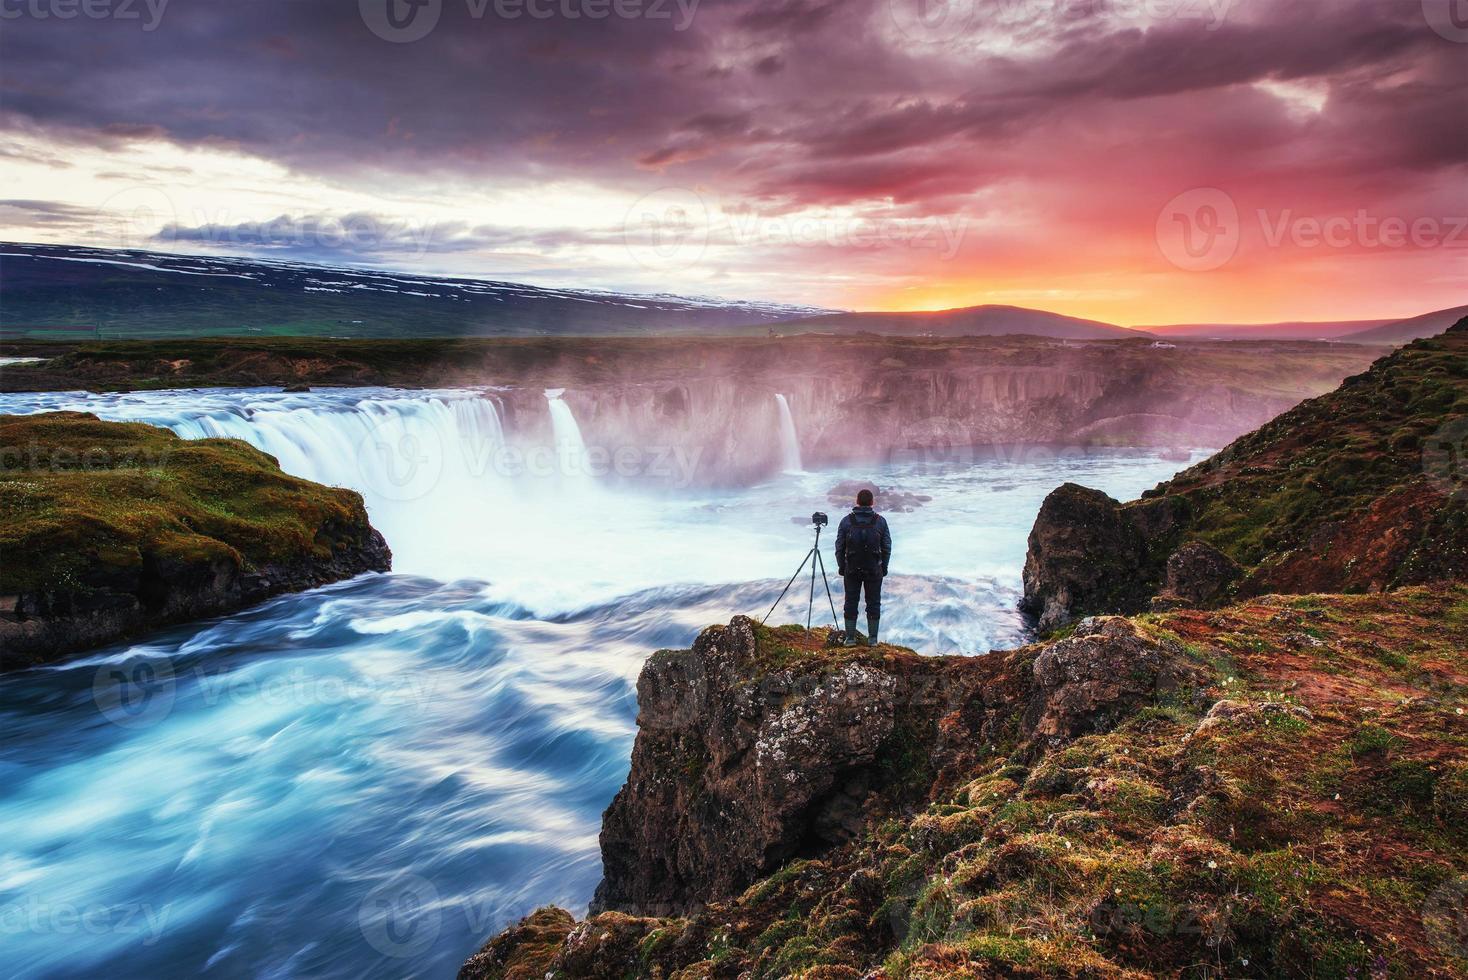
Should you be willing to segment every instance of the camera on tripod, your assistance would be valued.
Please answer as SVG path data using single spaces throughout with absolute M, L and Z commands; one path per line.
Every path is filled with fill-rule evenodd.
M 815 542 L 770 609 L 761 620 L 762 625 L 779 605 L 809 561 L 811 569 L 811 581 L 807 609 L 807 631 L 812 621 L 815 590 L 815 578 L 818 570 L 825 587 L 834 622 L 836 621 L 834 601 L 832 598 L 823 558 L 820 551 L 820 539 L 821 529 L 829 524 L 829 519 L 826 513 L 816 511 L 811 515 L 810 522 L 815 532 Z

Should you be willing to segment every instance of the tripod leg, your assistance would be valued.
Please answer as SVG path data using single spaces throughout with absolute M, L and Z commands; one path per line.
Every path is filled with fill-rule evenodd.
M 796 578 L 800 575 L 805 565 L 805 562 L 811 559 L 812 554 L 818 554 L 813 548 L 805 557 L 782 591 L 780 595 L 770 609 L 761 620 L 762 625 L 766 622 L 768 618 L 783 599 Z
M 823 557 L 818 552 L 817 559 L 820 564 L 822 579 L 824 583 L 833 618 L 833 624 L 838 631 L 841 627 L 840 619 L 837 615 L 833 597 L 830 588 L 825 566 L 824 565 Z
M 811 563 L 811 577 L 810 590 L 808 598 L 807 632 L 809 632 L 812 620 L 813 612 L 814 587 L 817 569 L 817 564 L 820 560 L 820 554 L 817 548 L 813 548 L 812 551 L 814 558 Z

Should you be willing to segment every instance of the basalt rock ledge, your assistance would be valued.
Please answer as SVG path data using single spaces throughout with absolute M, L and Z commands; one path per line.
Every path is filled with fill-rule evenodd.
M 142 424 L 105 422 L 83 413 L 48 413 L 22 417 L 0 417 L 0 553 L 0 671 L 32 666 L 165 625 L 230 612 L 272 597 L 390 568 L 392 555 L 381 534 L 370 525 L 361 496 L 350 490 L 322 486 L 283 474 L 274 458 L 236 439 L 184 440 L 165 429 Z

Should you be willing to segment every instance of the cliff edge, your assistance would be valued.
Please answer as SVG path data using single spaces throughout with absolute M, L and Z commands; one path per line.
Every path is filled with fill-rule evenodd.
M 1303 403 L 1132 502 L 1120 503 L 1095 490 L 1069 484 L 1054 491 L 1043 504 L 1031 534 L 1024 574 L 1024 605 L 1039 618 L 1041 630 L 1053 629 L 1081 616 L 1203 605 L 1270 593 L 1369 592 L 1468 576 L 1468 323 L 1467 318 L 1439 337 L 1418 341 L 1386 357 L 1330 394 Z
M 144 424 L 104 422 L 89 414 L 62 412 L 0 419 L 0 670 L 31 666 L 170 623 L 229 612 L 276 595 L 390 568 L 391 554 L 380 533 L 370 526 L 361 496 L 350 490 L 326 487 L 283 474 L 272 457 L 236 439 L 184 440 L 168 430 Z
M 927 658 L 893 646 L 858 653 L 824 647 L 825 634 L 762 629 L 746 618 L 704 631 L 692 650 L 658 653 L 639 678 L 639 731 L 629 781 L 607 812 L 601 841 L 607 876 L 587 920 L 547 907 L 493 938 L 462 967 L 461 980 L 594 977 L 729 978 L 1145 977 L 1187 974 L 1205 961 L 1222 976 L 1462 976 L 1468 953 L 1459 915 L 1468 880 L 1468 765 L 1452 747 L 1468 736 L 1468 587 L 1361 596 L 1264 597 L 1218 610 L 1086 619 L 1065 639 L 975 658 Z

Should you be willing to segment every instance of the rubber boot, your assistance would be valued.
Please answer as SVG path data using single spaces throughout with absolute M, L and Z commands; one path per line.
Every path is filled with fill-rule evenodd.
M 844 645 L 847 647 L 853 647 L 857 645 L 857 638 L 856 634 L 857 620 L 853 618 L 845 620 L 845 632 Z
M 868 645 L 873 647 L 878 645 L 878 633 L 879 619 L 875 617 L 868 617 Z

